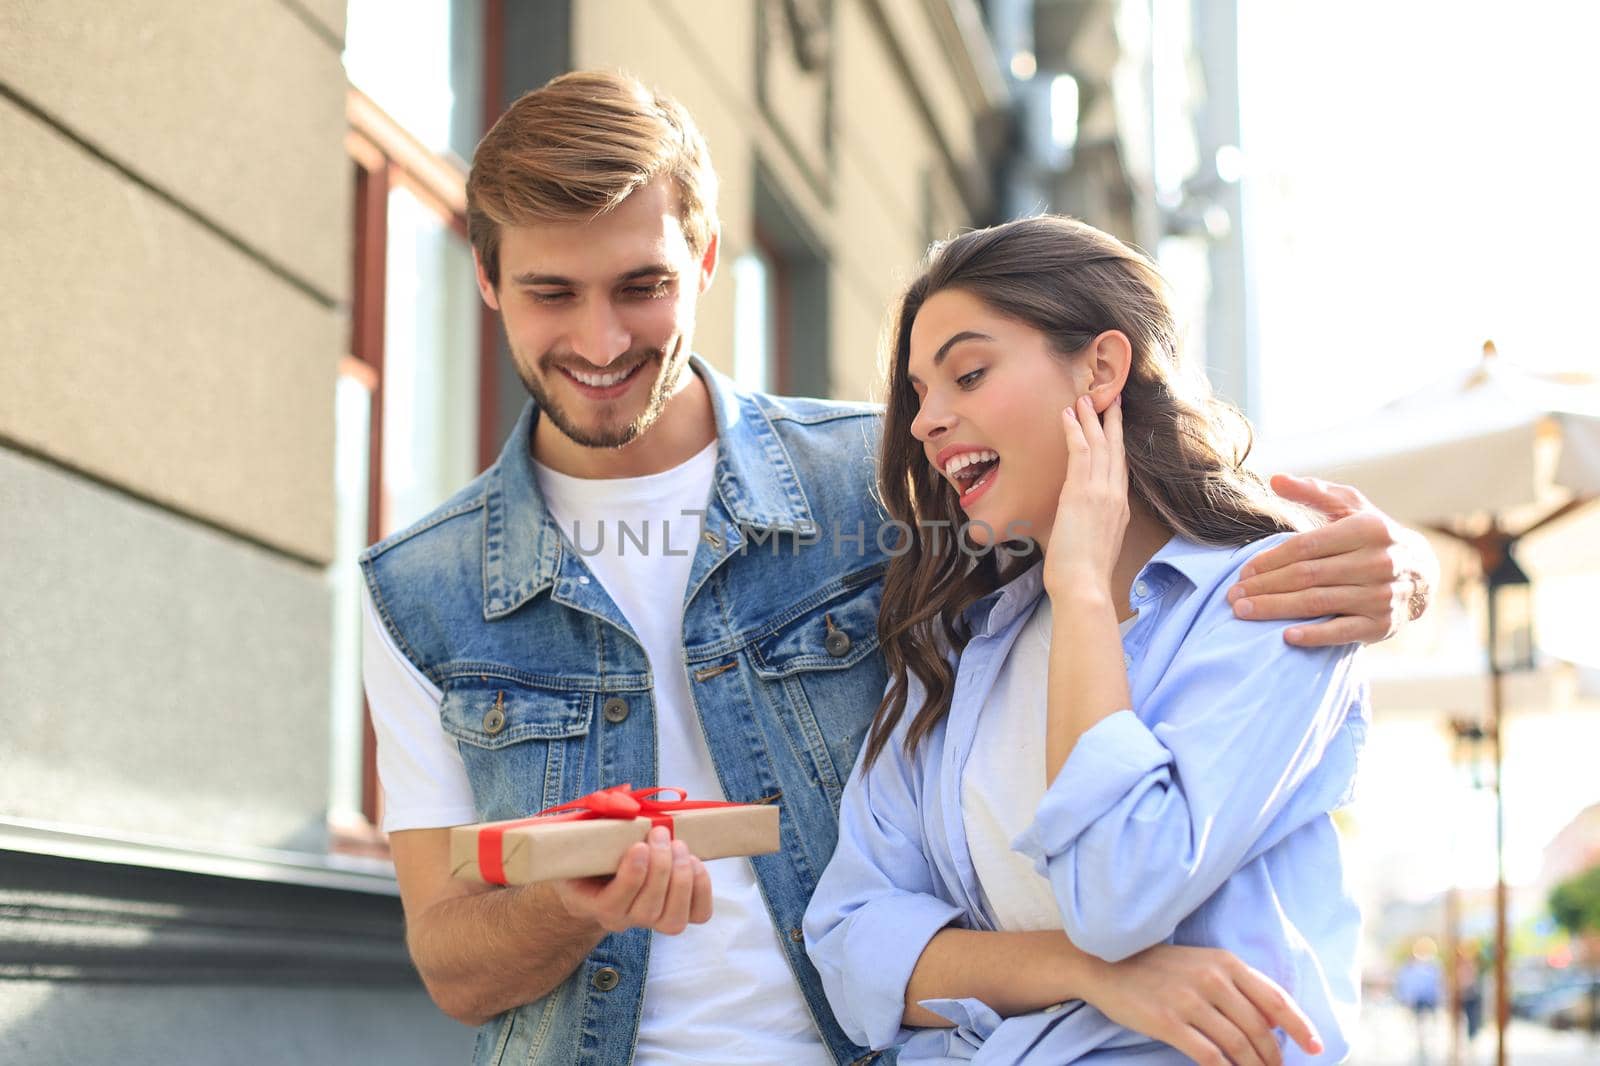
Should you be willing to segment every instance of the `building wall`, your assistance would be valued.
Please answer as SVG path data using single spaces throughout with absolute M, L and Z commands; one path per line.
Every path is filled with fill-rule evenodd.
M 30 1063 L 363 1062 L 363 1045 L 386 1062 L 465 1061 L 471 1033 L 431 1012 L 406 956 L 393 882 L 328 860 L 330 598 L 325 571 L 334 547 L 334 383 L 348 337 L 352 167 L 345 153 L 344 0 L 220 0 L 207 4 L 12 0 L 0 7 L 0 412 L 0 890 L 0 1061 Z
M 722 273 L 701 303 L 695 347 L 722 368 L 732 367 L 734 288 L 728 266 L 755 241 L 757 181 L 765 181 L 816 245 L 827 265 L 827 390 L 837 398 L 877 397 L 879 339 L 886 312 L 933 237 L 990 220 L 992 200 L 978 138 L 981 121 L 1003 100 L 984 91 L 982 78 L 994 61 L 985 44 L 975 55 L 953 34 L 959 15 L 977 17 L 975 4 L 915 0 L 832 0 L 823 71 L 808 71 L 796 60 L 785 3 L 780 0 L 674 0 L 628 7 L 625 20 L 607 0 L 579 0 L 572 4 L 572 66 L 624 69 L 679 100 L 691 111 L 709 143 L 721 183 Z
M 191 8 L 149 0 L 109 5 L 61 2 L 6 4 L 0 20 L 0 224 L 8 236 L 0 251 L 0 566 L 0 702 L 11 743 L 0 779 L 0 814 L 230 844 L 293 846 L 320 833 L 326 796 L 328 602 L 321 570 L 332 552 L 333 385 L 347 330 L 349 199 L 338 32 L 343 5 L 237 0 Z

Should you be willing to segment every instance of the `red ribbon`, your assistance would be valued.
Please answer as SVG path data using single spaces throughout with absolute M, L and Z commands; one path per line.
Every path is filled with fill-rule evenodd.
M 742 804 L 723 801 L 689 801 L 683 788 L 658 787 L 633 790 L 630 784 L 623 784 L 591 793 L 574 801 L 548 808 L 531 817 L 484 827 L 478 833 L 478 861 L 480 874 L 487 883 L 506 885 L 503 863 L 503 836 L 506 831 L 533 824 L 603 819 L 630 820 L 647 817 L 653 826 L 661 826 L 674 833 L 673 814 L 677 811 L 738 806 Z M 663 801 L 650 798 L 664 792 L 676 793 L 679 799 Z

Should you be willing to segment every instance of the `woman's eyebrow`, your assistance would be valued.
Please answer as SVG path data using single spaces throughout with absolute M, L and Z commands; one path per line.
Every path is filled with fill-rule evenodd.
M 957 344 L 970 340 L 993 341 L 993 336 L 974 331 L 961 331 L 949 337 L 936 353 L 932 361 L 933 368 L 937 368 L 946 358 L 951 348 Z M 921 380 L 908 370 L 907 381 L 914 386 L 921 384 Z
M 993 341 L 994 338 L 986 334 L 973 331 L 961 331 L 950 337 L 938 350 L 933 359 L 933 366 L 937 367 L 942 364 L 951 348 L 957 344 L 970 340 Z

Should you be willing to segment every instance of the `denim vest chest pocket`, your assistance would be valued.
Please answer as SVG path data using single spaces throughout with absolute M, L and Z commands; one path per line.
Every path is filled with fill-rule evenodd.
M 446 681 L 440 710 L 443 729 L 457 741 L 473 787 L 475 804 L 482 820 L 496 820 L 523 816 L 560 802 L 582 779 L 585 744 L 589 732 L 595 696 L 591 692 L 478 675 Z
M 751 664 L 759 678 L 782 688 L 808 748 L 828 753 L 817 768 L 835 807 L 871 716 L 863 710 L 875 707 L 886 681 L 876 632 L 881 598 L 880 567 L 846 577 L 833 592 L 799 608 L 795 615 L 750 643 Z

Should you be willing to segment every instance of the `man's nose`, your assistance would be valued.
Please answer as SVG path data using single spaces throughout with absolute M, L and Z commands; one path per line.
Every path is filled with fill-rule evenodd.
M 577 334 L 574 338 L 575 353 L 592 365 L 603 369 L 630 350 L 631 336 L 610 301 L 602 299 L 592 301 L 585 310 Z

